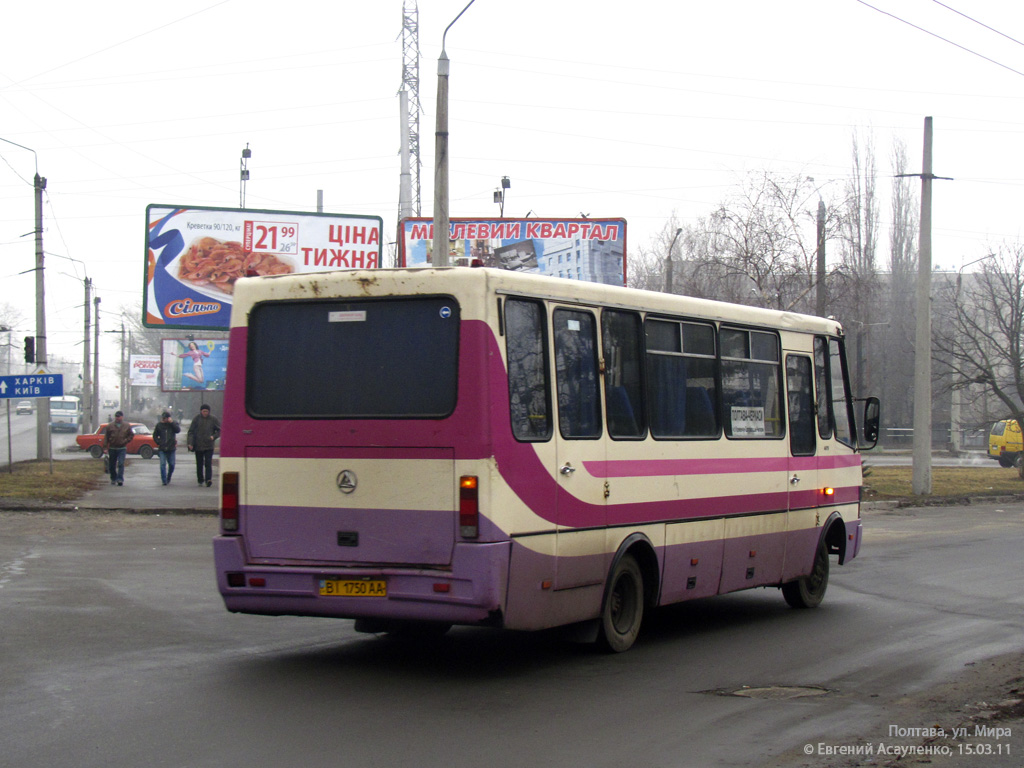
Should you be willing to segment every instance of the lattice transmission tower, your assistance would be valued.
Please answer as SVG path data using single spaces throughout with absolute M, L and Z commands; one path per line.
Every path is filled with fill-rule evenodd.
M 404 0 L 403 7 L 402 39 L 403 43 L 402 90 L 407 96 L 407 104 L 402 136 L 408 147 L 411 176 L 411 206 L 413 215 L 421 216 L 421 174 L 420 141 L 420 115 L 422 111 L 419 90 L 419 65 L 420 59 L 417 0 Z

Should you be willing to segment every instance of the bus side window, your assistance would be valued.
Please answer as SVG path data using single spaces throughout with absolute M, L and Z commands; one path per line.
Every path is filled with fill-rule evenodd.
M 640 318 L 636 313 L 608 310 L 602 313 L 602 339 L 605 364 L 605 381 L 606 415 L 609 435 L 614 438 L 642 437 L 646 431 L 646 421 L 643 404 L 641 370 L 642 348 Z
M 841 342 L 836 339 L 829 339 L 829 370 L 831 401 L 835 425 L 835 437 L 841 442 L 851 447 L 855 445 L 852 409 L 852 403 L 849 398 L 846 383 L 848 376 L 845 370 L 845 359 Z
M 710 437 L 718 434 L 718 421 L 715 409 L 716 379 L 715 335 L 713 326 L 707 324 L 650 318 L 645 323 L 647 355 L 647 390 L 652 434 L 658 438 Z
M 599 395 L 599 379 L 595 317 L 589 312 L 576 310 L 556 309 L 553 314 L 554 344 L 559 427 L 561 435 L 566 438 L 595 438 L 600 436 L 603 430 Z
M 795 456 L 813 456 L 816 450 L 815 427 L 815 416 L 813 404 L 811 365 L 810 358 L 797 355 L 788 355 L 786 361 L 788 415 L 791 453 Z
M 827 341 L 824 337 L 815 337 L 814 342 L 815 390 L 817 395 L 816 410 L 819 436 L 823 439 L 829 439 L 833 432 L 833 419 L 831 415 L 830 398 L 832 389 L 829 384 L 827 354 L 828 356 Z
M 784 435 L 781 401 L 781 362 L 778 335 L 767 332 L 723 327 L 720 332 L 720 342 L 722 353 L 722 394 L 725 407 L 724 415 L 726 435 L 733 438 L 778 438 Z
M 538 302 L 513 299 L 505 301 L 506 351 L 508 370 L 510 417 L 513 434 L 516 439 L 524 441 L 541 441 L 549 439 L 552 433 L 550 409 L 550 384 L 548 378 L 548 360 L 544 306 Z

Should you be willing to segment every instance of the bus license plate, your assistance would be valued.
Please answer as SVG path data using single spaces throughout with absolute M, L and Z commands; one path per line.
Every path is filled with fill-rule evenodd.
M 319 584 L 319 596 L 375 597 L 387 597 L 387 592 L 386 580 L 336 579 L 320 579 Z

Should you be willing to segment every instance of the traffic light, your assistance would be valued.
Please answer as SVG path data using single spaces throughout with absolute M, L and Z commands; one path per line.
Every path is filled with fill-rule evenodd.
M 26 363 L 35 363 L 35 336 L 27 336 L 24 338 L 25 360 Z

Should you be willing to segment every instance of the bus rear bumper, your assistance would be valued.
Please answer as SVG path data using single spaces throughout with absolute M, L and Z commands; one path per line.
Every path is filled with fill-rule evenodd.
M 354 619 L 365 618 L 468 624 L 500 625 L 506 596 L 510 542 L 486 543 L 456 543 L 451 568 L 327 567 L 246 563 L 242 537 L 220 536 L 214 539 L 214 556 L 219 590 L 229 611 L 265 615 L 317 616 Z M 321 596 L 319 587 L 322 579 L 384 580 L 387 596 Z

